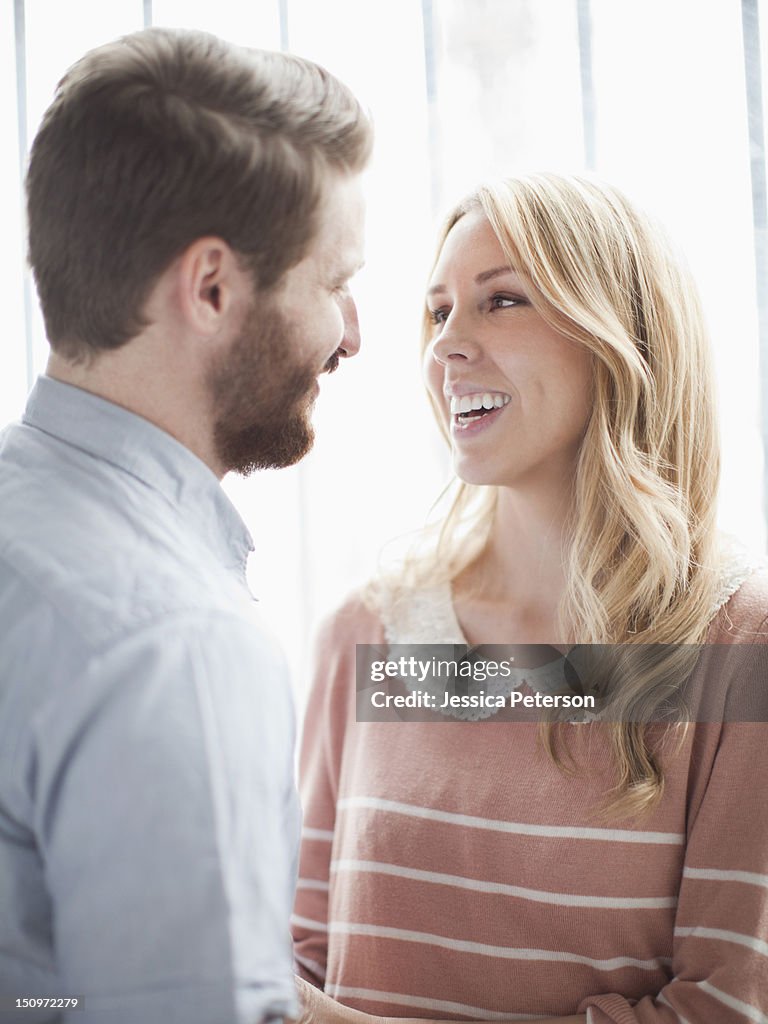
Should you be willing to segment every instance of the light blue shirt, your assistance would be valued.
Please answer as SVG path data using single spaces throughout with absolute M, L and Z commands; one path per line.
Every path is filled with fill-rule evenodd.
M 294 715 L 284 659 L 257 616 L 244 576 L 252 539 L 212 472 L 191 452 L 148 421 L 80 389 L 43 377 L 35 385 L 22 420 L 0 434 L 0 1007 L 26 996 L 82 997 L 85 1011 L 0 1013 L 0 1022 L 65 1020 L 74 1024 L 237 1024 L 297 1014 L 288 927 L 293 895 L 300 821 L 293 776 Z

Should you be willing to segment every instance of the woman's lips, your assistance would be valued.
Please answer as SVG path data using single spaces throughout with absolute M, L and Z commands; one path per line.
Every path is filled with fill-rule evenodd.
M 509 404 L 487 411 L 483 414 L 468 418 L 452 414 L 450 427 L 452 436 L 456 438 L 467 439 L 478 435 L 491 427 L 504 413 Z

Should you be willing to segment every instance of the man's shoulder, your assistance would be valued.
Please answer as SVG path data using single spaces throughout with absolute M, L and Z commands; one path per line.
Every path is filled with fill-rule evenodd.
M 113 681 L 118 688 L 153 689 L 156 683 L 172 702 L 174 686 L 182 695 L 194 690 L 197 702 L 215 707 L 221 702 L 251 708 L 255 700 L 266 706 L 283 707 L 288 690 L 288 669 L 282 650 L 271 632 L 260 619 L 256 610 L 243 609 L 187 609 L 151 623 L 143 623 L 100 651 L 89 653 L 85 682 L 94 681 L 98 689 L 103 680 Z
M 0 507 L 4 508 L 0 529 L 0 601 L 16 600 L 21 606 L 51 610 L 72 632 L 94 647 L 163 617 L 188 610 L 228 607 L 226 574 L 192 531 L 186 531 L 182 517 L 174 514 L 166 501 L 142 482 L 88 457 L 79 458 L 63 445 L 58 461 L 53 450 L 37 451 L 33 443 L 31 464 L 23 467 L 16 458 L 0 458 Z

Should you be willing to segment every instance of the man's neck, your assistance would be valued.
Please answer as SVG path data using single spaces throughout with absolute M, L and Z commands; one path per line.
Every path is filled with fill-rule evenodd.
M 140 339 L 134 339 L 124 348 L 102 352 L 87 360 L 72 362 L 52 351 L 46 369 L 46 376 L 90 392 L 147 420 L 173 437 L 199 458 L 221 479 L 224 473 L 215 456 L 211 430 L 208 424 L 206 397 L 194 381 L 185 379 L 179 373 L 171 373 L 156 360 L 154 365 L 141 357 Z

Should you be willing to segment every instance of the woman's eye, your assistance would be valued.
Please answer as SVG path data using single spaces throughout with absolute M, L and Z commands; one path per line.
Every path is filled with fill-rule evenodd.
M 443 324 L 449 315 L 449 311 L 445 309 L 439 309 L 437 310 L 429 310 L 428 313 L 431 322 L 436 325 Z
M 512 308 L 524 304 L 525 300 L 519 297 L 507 295 L 498 294 L 493 296 L 490 301 L 491 307 L 495 309 Z

